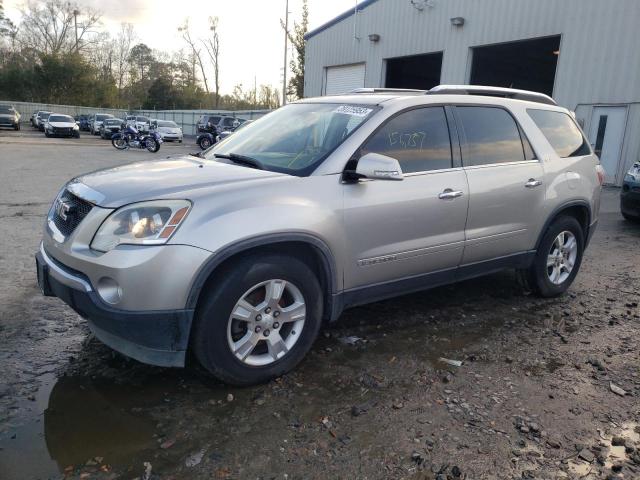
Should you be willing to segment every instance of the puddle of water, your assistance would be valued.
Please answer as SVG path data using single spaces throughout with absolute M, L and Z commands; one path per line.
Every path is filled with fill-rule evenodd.
M 93 382 L 86 378 L 63 377 L 57 380 L 53 374 L 48 374 L 40 378 L 42 383 L 34 402 L 22 403 L 21 407 L 27 410 L 20 416 L 29 415 L 29 419 L 22 425 L 8 431 L 0 440 L 0 470 L 8 479 L 45 478 L 59 475 L 66 467 L 81 465 L 95 457 L 102 457 L 105 465 L 128 465 L 136 455 L 155 446 L 154 434 L 155 423 L 143 412 L 147 408 L 162 402 L 165 385 L 147 385 L 137 388 L 103 382 Z

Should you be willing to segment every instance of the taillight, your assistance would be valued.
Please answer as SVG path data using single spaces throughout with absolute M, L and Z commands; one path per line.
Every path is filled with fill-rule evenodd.
M 598 181 L 601 187 L 604 183 L 605 179 L 605 172 L 602 166 L 601 165 L 597 165 L 596 167 L 596 171 L 598 179 Z

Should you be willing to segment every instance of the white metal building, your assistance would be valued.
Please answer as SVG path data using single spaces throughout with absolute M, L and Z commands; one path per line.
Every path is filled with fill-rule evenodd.
M 621 184 L 624 174 L 640 156 L 640 0 L 365 0 L 352 9 L 306 35 L 305 96 L 340 94 L 359 87 L 430 88 L 438 84 L 474 84 L 503 86 L 540 91 L 552 95 L 558 103 L 574 111 L 607 171 L 607 183 Z

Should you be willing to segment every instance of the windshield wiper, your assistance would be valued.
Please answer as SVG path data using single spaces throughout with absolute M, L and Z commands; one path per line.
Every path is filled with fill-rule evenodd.
M 265 170 L 264 164 L 260 161 L 251 157 L 246 156 L 233 153 L 227 154 L 220 154 L 216 153 L 213 157 L 218 158 L 228 159 L 235 163 L 244 164 L 256 169 Z

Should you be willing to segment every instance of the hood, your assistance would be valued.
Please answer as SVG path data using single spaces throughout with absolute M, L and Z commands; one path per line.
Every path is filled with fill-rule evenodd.
M 244 184 L 279 177 L 287 177 L 284 174 L 200 159 L 193 157 L 184 156 L 161 160 L 139 162 L 109 169 L 98 171 L 81 176 L 71 181 L 67 188 L 81 197 L 102 207 L 113 208 L 139 201 L 167 198 L 190 198 L 189 194 L 193 194 L 196 190 L 207 189 L 230 184 Z
M 68 122 L 47 122 L 52 126 L 58 128 L 72 128 L 76 126 L 75 121 L 74 123 Z

